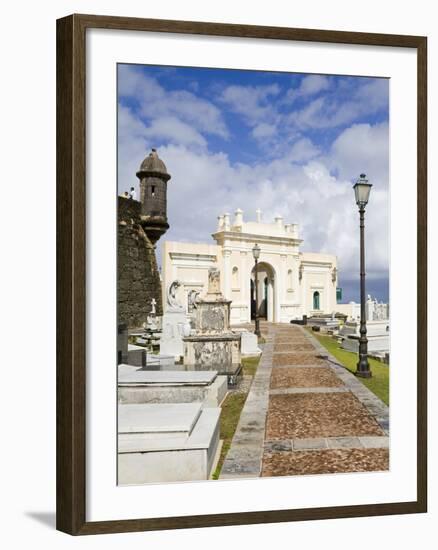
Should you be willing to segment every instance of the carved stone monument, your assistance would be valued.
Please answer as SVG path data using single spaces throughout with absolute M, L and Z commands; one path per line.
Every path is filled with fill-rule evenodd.
M 173 356 L 177 359 L 183 356 L 184 350 L 182 338 L 185 332 L 189 331 L 190 329 L 184 307 L 178 297 L 178 290 L 181 286 L 180 280 L 175 280 L 168 287 L 166 296 L 167 306 L 163 317 L 162 326 L 163 330 L 160 342 L 160 353 Z
M 241 357 L 240 347 L 241 343 L 241 335 L 234 333 L 230 330 L 230 307 L 231 301 L 226 299 L 220 291 L 220 271 L 216 268 L 210 268 L 208 275 L 208 293 L 202 298 L 198 298 L 196 302 L 195 317 L 195 328 L 190 335 L 183 336 L 184 348 L 184 364 L 192 366 L 196 369 L 206 368 L 216 370 L 221 374 L 227 374 L 229 383 L 233 384 L 240 371 Z

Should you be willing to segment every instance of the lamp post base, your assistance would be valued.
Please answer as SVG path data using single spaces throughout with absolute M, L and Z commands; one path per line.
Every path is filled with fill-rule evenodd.
M 362 371 L 356 370 L 355 375 L 355 376 L 365 378 L 371 378 L 372 376 L 372 374 L 370 370 L 366 371 Z
M 360 356 L 360 358 L 357 364 L 357 368 L 355 374 L 356 376 L 364 378 L 371 378 L 372 374 L 369 365 L 368 359 L 366 355 L 364 356 Z

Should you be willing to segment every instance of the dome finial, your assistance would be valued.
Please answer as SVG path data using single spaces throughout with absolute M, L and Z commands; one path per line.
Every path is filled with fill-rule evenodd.
M 144 177 L 148 176 L 153 177 L 160 177 L 166 181 L 170 179 L 170 175 L 167 170 L 166 166 L 163 161 L 159 157 L 156 148 L 152 148 L 151 151 L 142 162 L 138 172 L 137 171 L 137 176 L 140 180 Z

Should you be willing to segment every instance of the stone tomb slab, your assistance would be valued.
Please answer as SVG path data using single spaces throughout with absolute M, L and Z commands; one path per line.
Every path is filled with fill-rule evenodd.
M 132 485 L 159 482 L 205 480 L 210 477 L 219 447 L 219 426 L 220 408 L 204 408 L 198 403 L 187 403 L 185 404 L 161 404 L 119 405 L 118 468 L 118 483 L 122 485 Z
M 217 376 L 217 371 L 150 371 L 142 369 L 132 371 L 119 373 L 118 384 L 123 385 L 127 384 L 130 385 L 134 384 L 149 385 L 208 385 L 212 383 Z
M 126 365 L 119 365 L 118 396 L 119 403 L 127 404 L 182 403 L 203 402 L 204 406 L 211 407 L 217 407 L 225 397 L 227 390 L 227 376 L 218 376 L 216 371 L 182 371 L 133 369 Z
M 142 434 L 143 438 L 152 439 L 159 437 L 170 437 L 183 438 L 190 434 L 200 415 L 202 407 L 200 403 L 195 403 L 191 404 L 143 404 L 119 405 L 118 410 L 118 430 L 119 434 Z

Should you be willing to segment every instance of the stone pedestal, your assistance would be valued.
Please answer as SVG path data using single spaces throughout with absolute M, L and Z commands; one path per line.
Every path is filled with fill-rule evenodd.
M 234 384 L 240 371 L 241 357 L 240 345 L 241 341 L 240 334 L 233 333 L 230 328 L 230 301 L 224 298 L 220 291 L 219 269 L 211 268 L 209 272 L 209 283 L 208 292 L 205 297 L 197 300 L 196 306 L 195 329 L 191 331 L 190 335 L 183 338 L 184 346 L 184 364 L 193 366 L 193 368 L 209 368 L 228 375 L 229 383 Z
M 184 363 L 188 365 L 200 365 L 204 367 L 211 367 L 220 372 L 232 364 L 239 365 L 241 360 L 240 345 L 241 338 L 239 334 L 227 333 L 229 334 L 207 335 L 197 335 L 189 336 L 184 338 L 185 348 Z
M 146 358 L 147 352 L 145 347 L 131 344 L 128 344 L 128 356 L 126 361 L 123 362 L 127 364 L 140 367 L 146 367 Z

